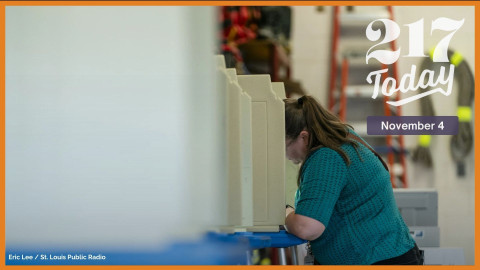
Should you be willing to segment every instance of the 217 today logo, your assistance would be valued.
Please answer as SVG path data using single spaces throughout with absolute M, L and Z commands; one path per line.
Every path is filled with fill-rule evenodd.
M 403 76 L 398 84 L 395 78 L 389 77 L 382 81 L 382 74 L 388 72 L 388 68 L 370 72 L 367 78 L 367 83 L 372 84 L 372 77 L 374 77 L 374 91 L 372 96 L 373 100 L 377 97 L 381 86 L 381 91 L 384 96 L 390 96 L 399 91 L 404 93 L 410 91 L 415 91 L 419 88 L 431 87 L 431 90 L 397 101 L 387 101 L 388 105 L 399 106 L 438 92 L 447 96 L 451 95 L 453 83 L 455 66 L 451 63 L 447 74 L 444 66 L 441 67 L 436 81 L 434 81 L 434 71 L 427 69 L 423 70 L 416 85 L 414 81 L 416 73 L 416 65 L 412 65 L 411 71 Z M 385 24 L 385 35 L 382 41 L 372 47 L 367 51 L 366 58 L 366 63 L 373 58 L 386 65 L 390 65 L 397 61 L 400 56 L 401 48 L 399 48 L 395 51 L 374 49 L 382 44 L 386 44 L 395 40 L 400 36 L 400 27 L 394 21 L 387 19 L 378 19 L 370 23 L 366 30 L 366 36 L 371 41 L 378 41 L 381 36 L 381 30 L 373 30 L 373 25 L 376 21 Z M 432 21 L 430 34 L 437 30 L 450 32 L 438 43 L 434 50 L 432 60 L 435 62 L 449 62 L 447 53 L 449 44 L 454 34 L 464 24 L 464 20 L 455 20 L 442 17 Z M 409 52 L 403 57 L 427 57 L 424 52 L 424 18 L 413 23 L 405 25 L 409 28 Z M 391 84 L 390 90 L 387 88 Z M 445 91 L 442 87 L 446 87 Z

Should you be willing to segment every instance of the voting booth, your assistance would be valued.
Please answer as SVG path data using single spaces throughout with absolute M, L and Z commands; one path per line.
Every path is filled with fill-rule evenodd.
M 272 83 L 269 75 L 237 75 L 235 69 L 226 69 L 224 56 L 216 56 L 217 71 L 220 77 L 221 83 L 225 85 L 226 99 L 227 166 L 228 184 L 228 218 L 227 225 L 219 227 L 220 231 L 231 232 L 251 231 L 256 232 L 274 232 L 279 231 L 279 226 L 284 224 L 285 214 L 285 140 L 284 105 L 285 91 L 283 83 Z
M 269 75 L 242 75 L 238 77 L 238 81 L 243 90 L 252 97 L 252 142 L 253 150 L 252 154 L 253 166 L 253 182 L 254 226 L 250 229 L 253 231 L 279 231 L 279 225 L 284 224 L 285 216 L 285 133 L 284 102 L 275 93 L 272 86 Z
M 227 232 L 246 231 L 246 227 L 253 226 L 253 186 L 252 163 L 251 112 L 251 98 L 242 89 L 238 83 L 235 69 L 226 69 L 225 61 L 223 55 L 216 55 L 216 61 L 218 74 L 224 88 L 219 90 L 226 92 L 226 131 L 227 141 L 226 150 L 227 154 L 228 198 L 228 206 L 227 223 L 219 229 Z

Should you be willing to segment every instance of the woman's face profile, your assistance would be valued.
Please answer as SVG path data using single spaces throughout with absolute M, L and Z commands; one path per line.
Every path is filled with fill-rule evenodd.
M 286 153 L 287 159 L 291 160 L 294 164 L 298 164 L 304 161 L 308 151 L 307 149 L 308 141 L 308 137 L 309 135 L 307 131 L 302 131 L 297 138 L 294 139 L 288 138 L 285 140 L 286 144 Z

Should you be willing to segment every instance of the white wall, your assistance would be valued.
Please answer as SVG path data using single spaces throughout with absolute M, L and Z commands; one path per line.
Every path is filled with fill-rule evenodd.
M 322 12 L 317 11 L 317 7 L 305 6 L 292 6 L 292 36 L 291 40 L 292 52 L 292 77 L 301 81 L 303 86 L 307 92 L 319 100 L 325 107 L 328 103 L 329 70 L 330 66 L 331 26 L 331 16 L 333 8 L 326 6 Z
M 198 236 L 207 226 L 223 224 L 225 216 L 225 141 L 222 94 L 216 92 L 214 73 L 214 9 L 210 7 L 6 7 L 6 247 L 21 246 L 84 248 L 152 249 L 173 239 Z
M 465 251 L 467 264 L 474 264 L 474 156 L 472 151 L 466 162 L 467 170 L 466 178 L 458 178 L 456 174 L 456 166 L 450 156 L 449 141 L 451 136 L 436 136 L 432 141 L 431 149 L 434 162 L 434 168 L 429 170 L 412 163 L 409 157 L 407 169 L 410 187 L 432 187 L 437 189 L 439 194 L 439 224 L 441 232 L 441 247 L 463 247 Z M 323 12 L 318 12 L 316 7 L 303 7 L 293 7 L 293 33 L 292 46 L 293 78 L 301 81 L 309 93 L 318 98 L 323 105 L 327 104 L 329 76 L 332 17 L 333 7 L 325 7 Z M 422 18 L 425 18 L 425 48 L 431 48 L 445 34 L 438 30 L 430 37 L 430 22 L 438 17 L 446 17 L 459 20 L 465 17 L 465 23 L 452 39 L 450 47 L 461 52 L 474 72 L 474 7 L 394 7 L 396 21 L 400 26 L 402 32 L 397 44 L 407 51 L 408 46 L 408 39 L 407 29 L 404 24 L 412 23 Z M 437 115 L 456 115 L 457 92 L 448 97 L 437 95 L 432 96 Z M 418 59 L 412 59 L 400 58 L 399 63 L 400 75 L 410 71 L 411 64 L 418 63 Z M 403 107 L 403 115 L 418 115 L 419 102 L 413 102 Z M 408 149 L 413 150 L 417 143 L 417 136 L 405 136 Z

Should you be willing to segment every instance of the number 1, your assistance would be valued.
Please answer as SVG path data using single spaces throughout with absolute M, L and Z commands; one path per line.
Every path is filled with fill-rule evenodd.
M 406 24 L 407 27 L 409 27 L 409 54 L 404 56 L 405 57 L 427 57 L 424 53 L 424 20 L 423 18 L 415 22 L 410 24 Z

